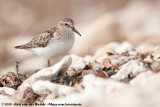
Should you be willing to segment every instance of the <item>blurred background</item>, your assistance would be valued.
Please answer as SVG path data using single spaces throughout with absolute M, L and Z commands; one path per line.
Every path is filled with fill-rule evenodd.
M 117 42 L 128 41 L 136 46 L 140 45 L 144 45 L 150 47 L 156 46 L 160 44 L 160 0 L 0 0 L 0 68 L 1 74 L 10 71 L 15 71 L 15 61 L 20 61 L 20 72 L 32 72 L 38 69 L 40 69 L 46 66 L 46 59 L 38 57 L 34 55 L 30 52 L 23 50 L 17 50 L 12 47 L 23 44 L 30 41 L 33 37 L 50 28 L 56 25 L 59 20 L 65 17 L 72 18 L 75 22 L 75 26 L 78 31 L 82 34 L 82 38 L 76 35 L 76 39 L 75 44 L 71 51 L 67 54 L 75 54 L 80 56 L 84 56 L 88 54 L 92 55 L 95 51 L 104 45 L 110 42 L 117 41 Z M 52 60 L 52 64 L 56 63 L 59 60 L 63 57 Z

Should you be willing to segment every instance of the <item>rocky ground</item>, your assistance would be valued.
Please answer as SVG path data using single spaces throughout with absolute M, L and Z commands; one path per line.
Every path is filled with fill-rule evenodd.
M 160 84 L 159 86 L 160 78 L 160 26 L 160 0 L 80 0 L 69 0 L 65 1 L 55 0 L 41 0 L 27 1 L 17 0 L 13 1 L 9 0 L 0 0 L 0 80 L 0 106 L 27 106 L 25 107 L 32 106 L 63 106 L 102 107 L 160 107 Z M 51 27 L 56 26 L 57 21 L 65 16 L 74 19 L 76 29 L 83 35 L 80 37 L 76 35 L 76 40 L 74 45 L 70 52 L 61 57 L 56 59 L 52 59 L 51 63 L 52 67 L 46 68 L 46 60 L 31 53 L 25 50 L 17 50 L 12 47 L 23 44 L 29 41 L 38 34 Z
M 111 42 L 95 52 L 94 56 L 88 55 L 84 57 L 80 57 L 75 55 L 70 55 L 66 56 L 60 61 L 54 65 L 48 68 L 44 68 L 40 70 L 33 74 L 27 74 L 23 75 L 19 73 L 19 65 L 17 61 L 16 68 L 17 73 L 8 72 L 4 75 L 0 77 L 0 101 L 4 104 L 10 103 L 12 106 L 17 103 L 26 104 L 44 104 L 49 105 L 58 104 L 69 106 L 98 107 L 96 106 L 105 107 L 103 106 L 116 107 L 118 106 L 123 107 L 144 107 L 149 106 L 156 107 L 160 106 L 160 101 L 159 103 L 160 95 L 160 83 L 159 85 L 160 77 L 160 59 L 160 47 L 148 48 L 142 46 L 134 47 L 131 43 L 127 42 L 120 43 L 116 42 Z

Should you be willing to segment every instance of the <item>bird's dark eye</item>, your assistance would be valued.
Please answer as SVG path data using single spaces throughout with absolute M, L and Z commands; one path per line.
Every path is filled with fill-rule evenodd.
M 66 26 L 69 24 L 65 23 Z

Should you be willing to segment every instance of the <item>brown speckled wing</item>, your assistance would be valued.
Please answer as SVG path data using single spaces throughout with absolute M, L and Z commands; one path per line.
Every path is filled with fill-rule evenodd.
M 53 36 L 53 35 L 57 28 L 55 27 L 54 27 L 50 29 L 45 31 L 45 32 L 42 33 L 34 37 L 30 42 L 23 45 L 17 46 L 14 48 L 20 49 L 24 49 L 35 48 L 42 47 L 46 47 L 49 42 Z

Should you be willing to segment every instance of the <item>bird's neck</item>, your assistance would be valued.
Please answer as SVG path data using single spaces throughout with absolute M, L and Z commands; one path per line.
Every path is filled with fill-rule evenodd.
M 73 35 L 73 31 L 69 29 L 65 28 L 61 29 L 59 27 L 57 31 L 63 35 L 67 35 L 65 36 L 69 35 L 67 36 Z
M 57 29 L 55 35 L 57 35 L 56 38 L 58 39 L 59 37 L 59 40 L 69 40 L 70 38 L 74 38 L 74 34 L 72 30 L 64 29 Z M 62 36 L 57 36 L 60 35 Z

